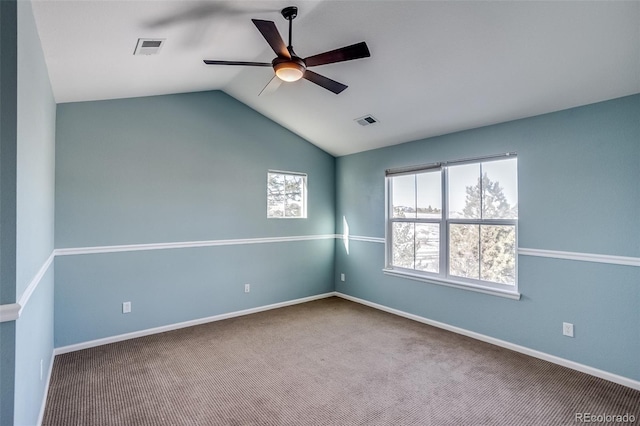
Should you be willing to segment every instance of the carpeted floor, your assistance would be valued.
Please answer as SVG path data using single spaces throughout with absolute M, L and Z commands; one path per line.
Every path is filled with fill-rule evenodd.
M 496 425 L 553 425 L 576 424 L 576 412 L 597 415 L 634 415 L 636 424 L 640 423 L 640 392 L 553 364 L 334 297 L 303 304 L 107 345 L 57 356 L 54 364 L 43 425 Z

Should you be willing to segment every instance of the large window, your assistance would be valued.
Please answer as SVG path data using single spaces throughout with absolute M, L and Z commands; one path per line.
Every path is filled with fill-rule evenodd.
M 306 203 L 306 187 L 307 175 L 301 173 L 289 172 L 269 171 L 267 179 L 267 218 L 307 218 Z
M 387 251 L 385 272 L 417 279 L 508 294 L 517 294 L 517 230 L 518 208 L 517 181 L 517 159 L 513 153 L 500 156 L 471 160 L 435 164 L 387 171 L 387 220 L 386 245 Z

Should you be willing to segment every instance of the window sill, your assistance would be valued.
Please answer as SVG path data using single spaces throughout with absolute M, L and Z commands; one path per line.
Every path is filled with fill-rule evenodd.
M 391 269 L 383 269 L 383 273 L 387 275 L 414 280 L 433 284 L 440 285 L 487 294 L 516 300 L 520 300 L 521 294 L 516 291 L 511 291 L 499 289 L 472 284 L 460 282 L 454 280 L 437 278 L 426 277 L 422 275 Z
M 276 216 L 267 216 L 267 219 L 277 219 L 281 220 L 292 219 L 307 219 L 307 217 L 305 216 L 290 216 L 286 217 Z

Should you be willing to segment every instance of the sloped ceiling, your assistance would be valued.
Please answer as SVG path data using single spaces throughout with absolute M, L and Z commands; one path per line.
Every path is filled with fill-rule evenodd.
M 299 13 L 293 24 L 293 45 L 301 58 L 366 40 L 372 57 L 313 68 L 316 72 L 350 86 L 338 96 L 305 80 L 283 84 L 273 94 L 257 96 L 273 75 L 273 69 L 204 65 L 202 59 L 236 60 L 270 62 L 275 55 L 252 23 L 251 18 L 274 20 L 286 42 L 288 26 L 279 11 L 292 3 L 288 1 L 78 1 L 40 0 L 32 3 L 55 97 L 57 103 L 144 96 L 220 89 L 335 156 L 340 156 L 399 143 L 574 107 L 640 92 L 640 2 L 527 2 L 379 1 L 298 1 Z M 141 37 L 167 39 L 157 56 L 133 56 L 136 40 Z M 380 122 L 363 128 L 354 120 L 368 114 L 375 116 Z

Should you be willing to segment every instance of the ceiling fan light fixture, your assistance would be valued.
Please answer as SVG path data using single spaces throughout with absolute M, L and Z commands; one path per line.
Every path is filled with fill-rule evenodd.
M 304 74 L 305 70 L 305 65 L 293 60 L 289 61 L 289 60 L 274 64 L 274 69 L 277 76 L 282 80 L 286 82 L 293 82 L 298 80 L 302 78 Z

